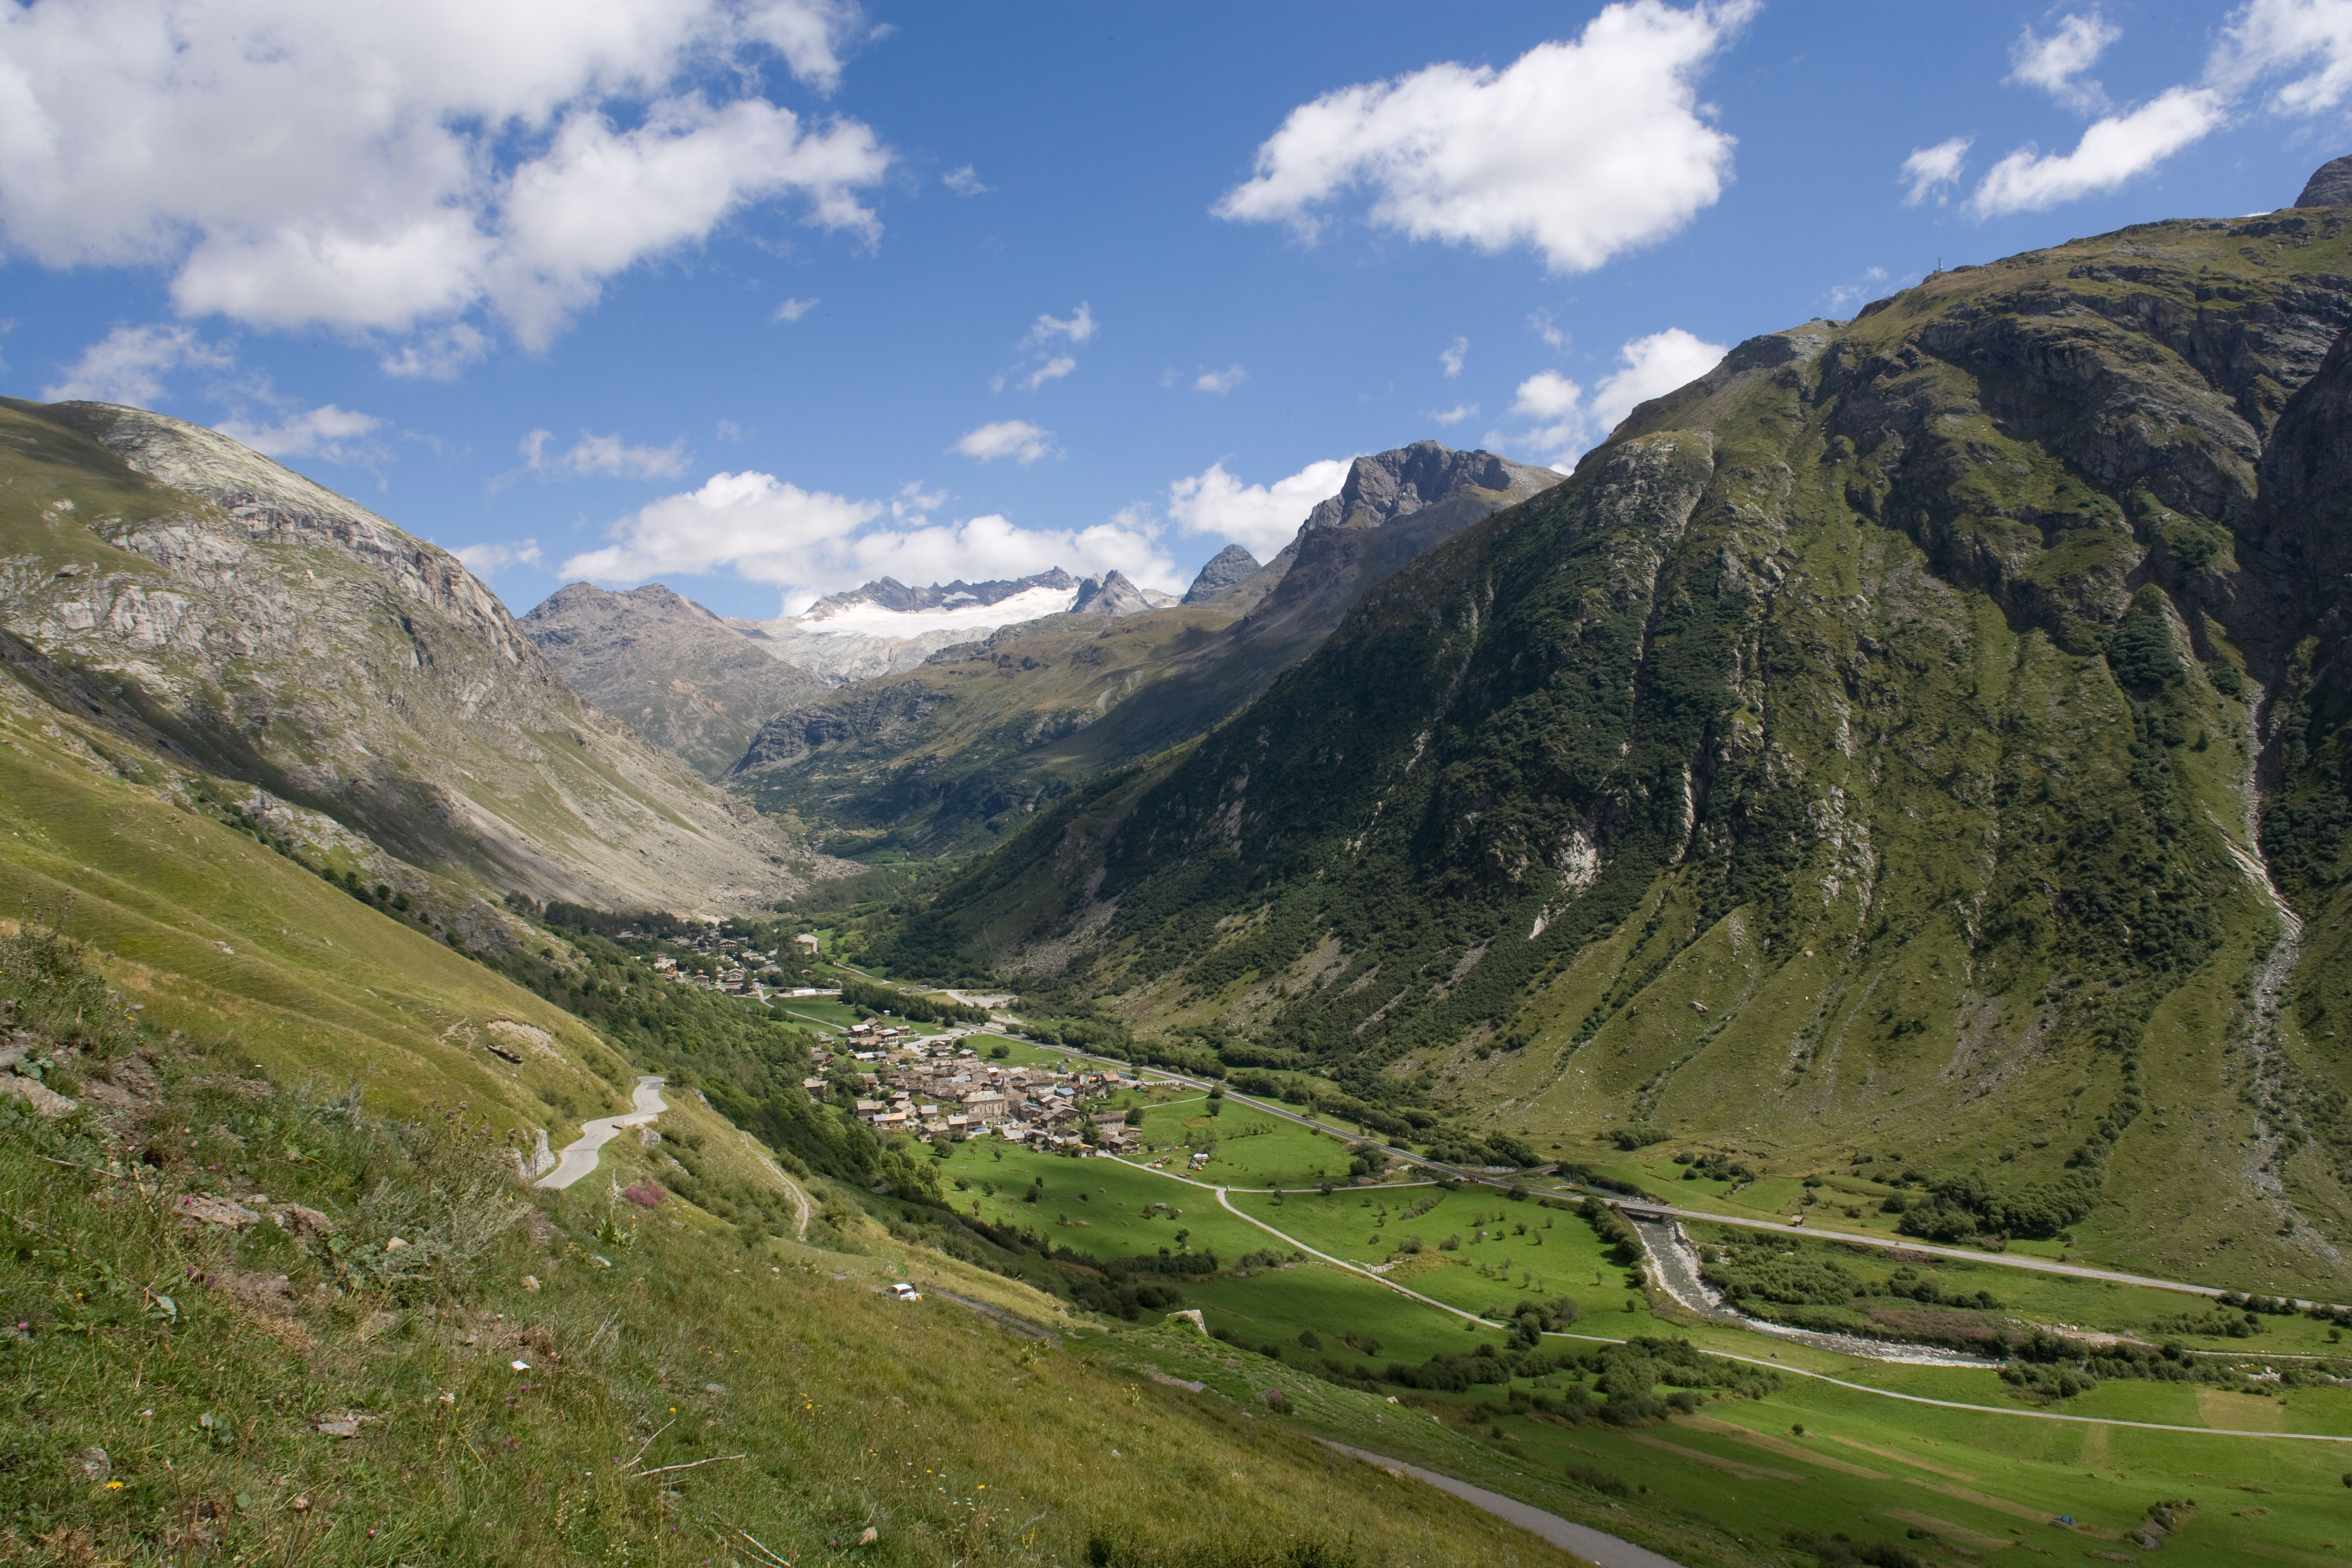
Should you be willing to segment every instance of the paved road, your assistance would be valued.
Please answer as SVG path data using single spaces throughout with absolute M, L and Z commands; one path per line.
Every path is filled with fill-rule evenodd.
M 1906 1237 L 1834 1231 L 1811 1225 L 1794 1227 L 1777 1220 L 1744 1218 L 1710 1211 L 1684 1209 L 1652 1198 L 1608 1193 L 1595 1194 L 1610 1203 L 1625 1204 L 1676 1217 L 1785 1234 L 1807 1234 L 1882 1248 L 1891 1247 L 1979 1263 L 2164 1289 L 2211 1299 L 2226 1294 L 2224 1289 L 2061 1262 L 2019 1254 L 2001 1254 L 1923 1243 Z M 1452 1179 L 1501 1189 L 1507 1183 L 1486 1173 L 1453 1166 L 1394 1145 L 1381 1145 L 1391 1157 Z M 1361 1136 L 1289 1110 L 1280 1104 L 1242 1095 L 1227 1088 L 1225 1098 L 1297 1124 L 1343 1139 L 1360 1140 Z M 1159 1068 L 1150 1068 L 1061 1046 L 1065 1054 L 1206 1089 L 1208 1081 Z M 2343 1310 L 2343 1304 L 2294 1300 L 2298 1308 L 2316 1306 L 2328 1310 Z
M 1938 1399 L 1872 1386 L 1791 1365 L 1775 1356 L 1766 1360 L 1710 1348 L 1708 1354 L 1885 1398 L 1946 1408 L 2068 1423 L 2189 1433 L 2201 1436 L 2249 1437 L 2352 1444 L 2352 1436 L 2284 1432 L 2263 1432 L 2105 1418 Z M 1226 1211 L 1308 1256 L 1373 1280 L 1389 1289 L 1465 1321 L 1493 1328 L 1501 1327 L 1475 1313 L 1435 1300 L 1357 1265 L 1322 1252 L 1230 1205 L 1223 1188 L 1212 1188 Z M 1614 1337 L 1546 1330 L 1543 1336 L 1604 1343 L 1626 1342 Z M 1164 1172 L 1152 1172 L 1172 1180 L 1186 1181 Z
M 2222 1289 L 2070 1264 L 2021 1254 L 1994 1254 L 1977 1249 L 1927 1244 L 1908 1237 L 1837 1231 L 1813 1226 L 1791 1226 L 1784 1222 L 1734 1217 L 1709 1211 L 1684 1209 L 1649 1199 L 1611 1194 L 1617 1205 L 1677 1217 L 1785 1234 L 1809 1235 L 1883 1248 L 1893 1247 L 1976 1262 L 2164 1289 L 2214 1299 L 2226 1293 Z M 2336 1304 L 2296 1300 L 2297 1307 L 2319 1306 L 2337 1310 Z
M 583 1123 L 583 1137 L 563 1149 L 555 1169 L 535 1184 L 552 1189 L 565 1189 L 598 1168 L 599 1150 L 623 1129 L 650 1122 L 667 1108 L 658 1091 L 666 1080 L 658 1076 L 642 1076 L 636 1080 L 633 1099 L 636 1109 L 631 1113 L 593 1120 Z
M 1401 1461 L 1325 1438 L 1320 1440 L 1335 1450 L 1382 1468 L 1394 1475 L 1413 1479 L 1448 1492 L 1603 1568 L 1682 1568 L 1675 1560 L 1496 1492 Z

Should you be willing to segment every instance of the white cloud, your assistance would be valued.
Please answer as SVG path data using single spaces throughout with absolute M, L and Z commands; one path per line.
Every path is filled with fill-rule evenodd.
M 1087 303 L 1082 302 L 1069 319 L 1056 319 L 1049 313 L 1040 313 L 1029 331 L 1015 347 L 1030 358 L 1030 373 L 1017 383 L 1023 390 L 1034 392 L 1047 382 L 1069 375 L 1078 365 L 1075 356 L 1062 350 L 1087 342 L 1099 329 Z M 990 379 L 991 389 L 1001 393 L 1011 373 L 1000 373 Z
M 1450 426 L 1479 414 L 1479 405 L 1475 404 L 1461 404 L 1449 410 L 1426 412 L 1424 416 L 1442 426 Z
M 551 455 L 551 432 L 535 428 L 518 446 L 530 471 L 548 476 L 631 478 L 635 479 L 674 478 L 685 472 L 688 459 L 682 437 L 665 447 L 628 446 L 619 435 L 597 436 L 583 430 L 580 440 L 568 450 Z
M 991 422 L 964 434 L 950 449 L 984 462 L 1010 457 L 1024 467 L 1044 458 L 1058 454 L 1051 433 L 1023 420 Z
M 476 576 L 488 576 L 515 565 L 539 566 L 543 563 L 541 549 L 535 538 L 516 542 L 488 542 L 460 547 L 450 552 Z
M 478 313 L 503 321 L 526 346 L 543 346 L 619 272 L 703 240 L 727 217 L 755 203 L 794 198 L 806 223 L 872 242 L 878 221 L 858 195 L 881 180 L 892 159 L 867 127 L 851 119 L 809 121 L 746 90 L 768 48 L 820 90 L 838 81 L 841 47 L 861 27 L 855 8 L 828 0 L 686 0 L 662 6 L 608 0 L 524 0 L 499 5 L 427 0 L 393 7 L 319 6 L 298 0 L 121 0 L 100 8 L 47 5 L 0 9 L 0 231 L 11 250 L 47 267 L 154 266 L 170 272 L 173 301 L 184 315 L 220 313 L 257 326 L 427 335 L 427 342 L 386 355 L 393 374 L 444 375 L 483 345 L 446 332 Z
M 447 381 L 455 378 L 463 367 L 486 356 L 489 347 L 489 337 L 469 323 L 458 321 L 440 328 L 420 333 L 380 359 L 379 367 L 385 374 L 396 378 Z
M 2263 77 L 2299 72 L 2271 91 L 2265 105 L 2273 112 L 2305 118 L 2338 108 L 2352 90 L 2352 0 L 2250 0 L 2231 17 L 2208 63 L 2207 80 L 2232 93 L 2244 92 Z
M 59 381 L 44 388 L 43 396 L 47 401 L 87 400 L 145 407 L 153 405 L 164 395 L 163 374 L 181 368 L 220 370 L 233 363 L 227 352 L 205 343 L 192 328 L 182 326 L 117 326 L 103 339 L 87 348 Z
M 382 445 L 362 439 L 386 425 L 383 418 L 328 404 L 308 411 L 285 416 L 271 425 L 257 425 L 241 418 L 225 419 L 215 424 L 215 430 L 273 458 L 316 457 L 336 463 L 368 464 L 383 460 Z
M 961 167 L 948 172 L 941 176 L 942 183 L 956 195 L 967 197 L 992 192 L 994 188 L 982 183 L 976 174 L 973 165 L 968 163 Z
M 1024 390 L 1034 391 L 1046 382 L 1066 376 L 1076 368 L 1076 359 L 1068 355 L 1056 355 L 1040 364 L 1020 383 Z
M 770 318 L 772 324 L 794 323 L 822 302 L 819 298 L 812 297 L 807 299 L 789 298 L 775 308 Z
M 1229 393 L 1248 379 L 1246 368 L 1235 363 L 1223 371 L 1202 373 L 1194 381 L 1193 387 L 1196 391 L 1222 395 Z
M 1902 205 L 1916 205 L 1933 195 L 1939 205 L 1946 200 L 1946 192 L 1958 181 L 1974 138 L 1966 135 L 1953 137 L 1929 147 L 1915 149 L 1903 163 L 1898 179 L 1909 185 Z
M 919 481 L 909 481 L 904 484 L 889 504 L 893 519 L 925 518 L 943 506 L 950 498 L 945 491 L 925 491 Z
M 1077 530 L 1026 530 L 994 513 L 950 523 L 929 521 L 925 514 L 945 499 L 908 485 L 898 498 L 907 508 L 804 489 L 761 472 L 719 473 L 695 491 L 663 498 L 613 525 L 611 545 L 568 559 L 558 569 L 564 577 L 619 584 L 718 572 L 784 588 L 787 610 L 802 609 L 815 597 L 887 574 L 914 584 L 1013 577 L 1060 566 L 1085 575 L 1117 568 L 1144 585 L 1174 589 L 1182 584 L 1149 523 L 1128 517 Z M 897 515 L 877 528 L 887 510 Z
M 809 551 L 833 547 L 880 516 L 881 504 L 800 488 L 761 472 L 716 473 L 698 489 L 659 499 L 613 527 L 614 543 L 568 559 L 559 569 L 563 576 L 604 582 L 641 582 L 665 574 L 696 574 L 727 567 L 749 581 L 782 584 L 803 582 Z
M 1528 325 L 1543 342 L 1556 350 L 1566 350 L 1570 341 L 1570 334 L 1558 325 L 1549 310 L 1538 310 L 1529 315 Z
M 1464 369 L 1468 343 L 1466 337 L 1457 336 L 1439 356 L 1444 375 L 1449 378 L 1458 377 Z
M 1866 268 L 1859 279 L 1853 282 L 1833 286 L 1825 291 L 1824 300 L 1832 312 L 1842 312 L 1879 294 L 1889 275 L 1885 268 L 1874 266 Z
M 1098 329 L 1098 324 L 1092 316 L 1089 305 L 1083 300 L 1071 318 L 1058 321 L 1048 313 L 1041 313 L 1022 347 L 1041 347 L 1057 336 L 1073 344 L 1082 343 L 1089 340 Z
M 2095 10 L 2087 15 L 2069 14 L 2062 17 L 2056 29 L 2047 37 L 2038 36 L 2030 26 L 2022 29 L 2011 52 L 2012 69 L 2009 81 L 2043 90 L 2060 104 L 2084 113 L 2095 113 L 2109 106 L 2101 84 L 2084 76 L 2107 47 L 2121 37 L 2121 30 Z
M 1442 63 L 1394 80 L 1347 87 L 1299 107 L 1258 150 L 1254 178 L 1226 193 L 1213 210 L 1228 220 L 1284 222 L 1312 238 L 1336 197 L 1361 186 L 1374 193 L 1367 216 L 1376 226 L 1491 252 L 1523 244 L 1538 249 L 1554 272 L 1589 271 L 1622 251 L 1668 236 L 1719 197 L 1735 140 L 1708 122 L 1696 99 L 1696 81 L 1708 62 L 1758 8 L 1753 0 L 1730 0 L 1678 10 L 1654 0 L 1624 0 L 1603 8 L 1576 41 L 1541 43 L 1504 70 Z
M 1979 218 L 2042 209 L 2117 187 L 2221 126 L 2227 108 L 2221 95 L 2212 89 L 2173 87 L 2139 109 L 2093 122 L 2073 153 L 2039 155 L 2031 145 L 2012 153 L 1990 170 L 1965 205 Z
M 1489 432 L 1485 444 L 1493 448 L 1529 452 L 1556 468 L 1564 468 L 1603 438 L 1640 404 L 1676 389 L 1714 369 L 1727 352 L 1725 345 L 1708 342 L 1680 328 L 1672 328 L 1625 342 L 1619 353 L 1620 368 L 1598 383 L 1588 398 L 1582 384 L 1554 371 L 1542 371 L 1522 382 L 1506 418 L 1529 426 L 1515 434 Z
M 1198 475 L 1176 480 L 1169 488 L 1168 510 L 1183 532 L 1217 535 L 1244 545 L 1262 561 L 1286 545 L 1315 504 L 1339 492 L 1348 475 L 1351 460 L 1329 459 L 1309 463 L 1297 473 L 1267 485 L 1246 485 L 1218 463 Z
M 715 439 L 723 442 L 741 439 L 745 433 L 744 428 L 734 421 L 723 418 L 717 421 L 715 428 Z

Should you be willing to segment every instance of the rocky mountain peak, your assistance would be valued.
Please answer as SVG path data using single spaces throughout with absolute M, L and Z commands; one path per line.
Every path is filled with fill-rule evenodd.
M 1082 584 L 1071 608 L 1072 613 L 1109 616 L 1118 616 L 1141 613 L 1153 607 L 1141 590 L 1115 568 L 1097 579 L 1087 579 Z
M 2332 160 L 2316 169 L 2294 204 L 2297 208 L 2352 206 L 2352 154 Z
M 1339 494 L 1318 505 L 1304 523 L 1307 529 L 1350 526 L 1375 527 L 1421 510 L 1466 489 L 1502 491 L 1511 489 L 1521 476 L 1549 474 L 1484 451 L 1457 451 L 1430 439 L 1355 460 Z
M 1243 546 L 1233 543 L 1205 563 L 1181 600 L 1187 605 L 1205 602 L 1216 597 L 1248 579 L 1262 569 L 1260 563 Z

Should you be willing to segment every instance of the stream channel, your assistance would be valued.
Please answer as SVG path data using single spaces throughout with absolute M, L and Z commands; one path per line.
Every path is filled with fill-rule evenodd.
M 1939 1346 L 1897 1342 L 1796 1328 L 1751 1316 L 1738 1310 L 1704 1279 L 1699 1254 L 1675 1221 L 1669 1219 L 1643 1219 L 1628 1212 L 1625 1216 L 1643 1239 L 1654 1280 L 1678 1303 L 1709 1321 L 1834 1352 L 1888 1363 L 1950 1366 L 1986 1367 L 2001 1365 L 2001 1361 Z

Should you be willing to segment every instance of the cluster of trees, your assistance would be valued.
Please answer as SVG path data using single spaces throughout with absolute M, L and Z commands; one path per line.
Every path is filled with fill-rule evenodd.
M 1946 1287 L 1938 1278 L 1903 1265 L 1885 1281 L 1865 1280 L 1832 1258 L 1805 1252 L 1785 1257 L 1778 1241 L 1734 1241 L 1707 1255 L 1702 1264 L 1706 1278 L 1727 1296 L 1751 1310 L 1759 1304 L 1843 1306 L 1868 1297 L 1888 1297 L 1962 1310 L 1999 1310 L 2003 1304 L 1988 1290 L 1965 1291 Z
M 1976 1172 L 1936 1178 L 1929 1183 L 1927 1200 L 1906 1203 L 1897 1228 L 1900 1233 L 1932 1241 L 1954 1241 L 1988 1234 L 2042 1238 L 2055 1237 L 2089 1213 L 2097 1201 L 2098 1181 L 2093 1173 L 2073 1169 L 2052 1180 L 1997 1190 Z

